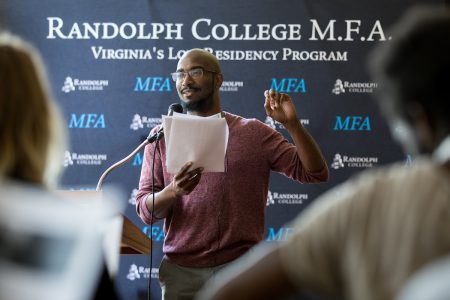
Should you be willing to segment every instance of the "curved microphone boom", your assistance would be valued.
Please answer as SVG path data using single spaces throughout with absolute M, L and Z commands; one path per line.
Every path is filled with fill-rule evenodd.
M 112 170 L 128 161 L 129 160 L 146 145 L 162 138 L 163 136 L 163 126 L 156 132 L 148 136 L 145 141 L 140 144 L 137 148 L 126 157 L 109 167 L 101 176 L 97 184 L 96 191 L 100 190 L 103 182 L 106 177 Z M 172 116 L 173 112 L 182 113 L 183 109 L 181 105 L 177 103 L 172 103 L 169 107 L 167 116 Z

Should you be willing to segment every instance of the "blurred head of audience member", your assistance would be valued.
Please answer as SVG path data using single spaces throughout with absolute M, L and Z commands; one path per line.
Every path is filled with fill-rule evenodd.
M 52 99 L 43 64 L 37 51 L 21 39 L 8 33 L 0 33 L 0 144 L 0 177 L 51 187 L 55 185 L 62 165 L 62 150 L 65 145 L 62 122 L 60 114 Z
M 371 73 L 378 82 L 380 92 L 377 99 L 395 138 L 400 142 L 408 154 L 416 155 L 412 167 L 406 167 L 404 162 L 366 171 L 336 187 L 319 197 L 293 222 L 285 226 L 292 229 L 287 240 L 274 247 L 259 246 L 245 258 L 226 269 L 214 280 L 207 284 L 197 298 L 202 300 L 249 299 L 279 299 L 295 293 L 304 293 L 329 299 L 395 299 L 413 275 L 428 264 L 450 254 L 450 236 L 447 229 L 450 223 L 450 11 L 442 6 L 436 7 L 417 7 L 408 11 L 391 32 L 392 39 L 373 51 L 369 59 Z M 444 276 L 442 284 L 448 286 L 448 277 Z
M 52 300 L 63 299 L 79 300 L 90 299 L 96 290 L 102 270 L 102 233 L 99 228 L 103 228 L 108 217 L 100 205 L 87 207 L 62 199 L 51 191 L 56 186 L 63 161 L 63 150 L 66 144 L 62 120 L 56 105 L 52 100 L 43 64 L 36 49 L 16 36 L 2 32 L 0 36 L 0 281 L 0 299 L 22 300 L 35 298 Z
M 449 11 L 443 8 L 417 7 L 409 11 L 405 18 L 392 29 L 391 34 L 394 38 L 383 46 L 374 51 L 369 62 L 373 77 L 378 80 L 381 92 L 377 98 L 383 111 L 384 115 L 390 124 L 394 135 L 405 148 L 408 153 L 432 153 L 450 131 L 450 89 L 446 88 L 450 80 L 450 54 L 450 22 Z

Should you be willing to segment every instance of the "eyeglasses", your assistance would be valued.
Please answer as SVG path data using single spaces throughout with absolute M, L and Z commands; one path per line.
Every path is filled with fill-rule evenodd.
M 182 71 L 171 73 L 172 79 L 176 82 L 182 80 L 184 80 L 188 74 L 191 78 L 199 78 L 203 76 L 204 72 L 208 72 L 217 74 L 219 72 L 204 69 L 202 68 L 195 68 L 188 71 Z

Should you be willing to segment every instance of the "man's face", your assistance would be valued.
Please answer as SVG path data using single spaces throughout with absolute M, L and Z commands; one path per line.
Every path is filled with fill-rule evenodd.
M 182 58 L 179 62 L 177 68 L 177 72 L 187 72 L 199 68 L 203 70 L 203 75 L 195 78 L 186 73 L 184 78 L 177 81 L 176 86 L 180 99 L 184 102 L 188 111 L 206 111 L 212 107 L 214 103 L 215 83 L 214 79 L 216 75 L 216 73 L 209 72 L 205 70 L 210 70 L 214 71 L 205 57 L 203 57 L 197 53 L 191 53 Z

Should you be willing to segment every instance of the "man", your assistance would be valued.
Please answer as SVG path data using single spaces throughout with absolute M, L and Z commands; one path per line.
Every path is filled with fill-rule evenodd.
M 306 293 L 330 299 L 370 300 L 381 299 L 394 299 L 412 274 L 425 264 L 450 252 L 450 134 L 450 54 L 450 13 L 441 9 L 415 10 L 407 15 L 392 34 L 394 38 L 379 51 L 371 62 L 383 93 L 381 99 L 383 111 L 391 124 L 403 123 L 404 127 L 399 131 L 397 125 L 392 128 L 398 132 L 411 134 L 403 142 L 410 152 L 413 148 L 420 149 L 424 156 L 416 159 L 412 167 L 405 167 L 403 163 L 365 173 L 320 197 L 292 224 L 293 230 L 286 242 L 270 250 L 262 249 L 247 262 L 239 262 L 239 267 L 230 268 L 216 284 L 208 284 L 198 299 L 280 299 L 294 293 Z M 432 157 L 425 155 L 433 152 Z
M 287 95 L 272 91 L 265 91 L 265 108 L 268 115 L 285 126 L 293 139 L 295 145 L 291 144 L 279 133 L 257 120 L 244 118 L 222 111 L 220 101 L 219 91 L 223 78 L 217 58 L 207 51 L 200 49 L 192 49 L 184 54 L 179 61 L 176 72 L 172 74 L 180 98 L 189 114 L 205 117 L 220 114 L 225 118 L 229 128 L 229 134 L 224 173 L 202 173 L 202 168 L 191 169 L 192 162 L 187 162 L 177 174 L 169 174 L 165 167 L 166 148 L 163 140 L 161 142 L 155 156 L 155 174 L 153 187 L 151 164 L 153 157 L 154 144 L 146 147 L 137 198 L 137 212 L 144 222 L 149 223 L 156 220 L 165 218 L 165 238 L 163 250 L 165 255 L 160 267 L 160 282 L 164 299 L 191 299 L 205 281 L 226 264 L 240 256 L 263 239 L 265 210 L 269 181 L 270 170 L 280 172 L 299 182 L 311 183 L 327 181 L 328 175 L 328 168 L 319 148 L 313 139 L 301 125 L 291 98 Z M 152 202 L 152 190 L 156 191 L 154 204 Z

